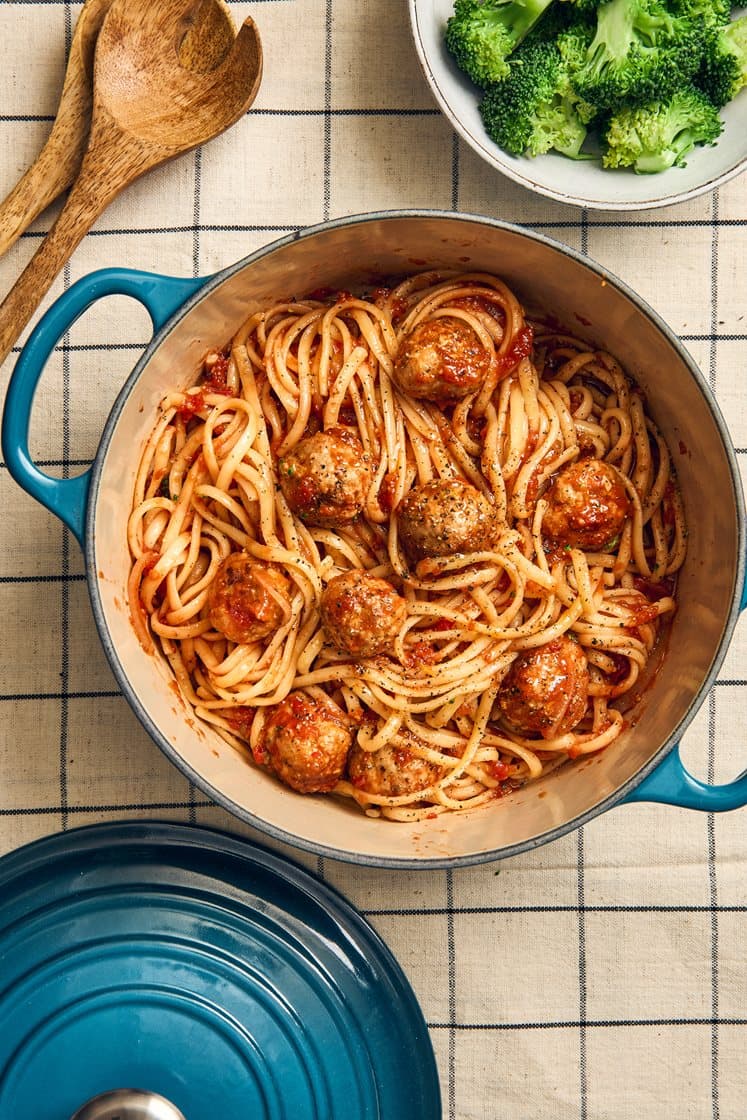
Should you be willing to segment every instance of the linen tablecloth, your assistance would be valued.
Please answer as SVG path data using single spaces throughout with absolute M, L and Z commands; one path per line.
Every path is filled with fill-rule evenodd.
M 423 1007 L 440 1069 L 444 1116 L 450 1120 L 670 1120 L 743 1120 L 747 1115 L 747 884 L 747 813 L 715 816 L 651 805 L 620 807 L 538 851 L 472 868 L 414 873 L 368 869 L 286 851 L 343 892 L 366 915 L 398 957 Z M 253 110 L 223 137 L 142 179 L 111 206 L 76 252 L 44 303 L 96 267 L 118 265 L 183 276 L 210 274 L 284 234 L 347 213 L 398 207 L 439 208 L 481 213 L 537 229 L 604 264 L 646 298 L 688 346 L 721 402 L 741 463 L 747 466 L 747 320 L 747 176 L 677 207 L 626 215 L 582 210 L 537 198 L 489 169 L 460 141 L 435 106 L 415 58 L 404 0 L 269 0 L 229 5 L 238 24 L 248 13 L 258 22 L 265 53 L 264 79 Z M 17 487 L 0 463 L 0 852 L 47 834 L 102 820 L 152 818 L 201 823 L 250 834 L 183 778 L 147 737 L 117 689 L 94 629 L 79 549 L 68 531 Z M 45 374 L 33 417 L 32 452 L 49 473 L 74 474 L 91 462 L 112 399 L 150 336 L 143 309 L 118 297 L 97 305 L 64 338 Z M 0 7 L 0 196 L 5 194 L 37 153 L 51 127 L 78 5 L 63 0 L 6 0 Z M 725 782 L 745 767 L 747 629 L 741 623 L 720 677 L 683 741 L 683 758 L 697 775 Z M 0 294 L 9 290 L 57 212 L 52 207 L 0 262 Z M 11 357 L 2 368 L 2 392 L 13 364 Z

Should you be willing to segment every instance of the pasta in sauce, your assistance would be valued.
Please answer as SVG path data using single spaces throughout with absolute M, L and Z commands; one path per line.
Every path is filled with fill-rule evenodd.
M 496 275 L 429 272 L 359 295 L 322 291 L 251 314 L 226 351 L 207 354 L 199 384 L 167 395 L 140 463 L 127 533 L 131 552 L 130 609 L 141 643 L 164 654 L 189 705 L 228 742 L 300 793 L 333 793 L 352 800 L 371 815 L 408 821 L 482 805 L 572 759 L 608 747 L 626 726 L 622 708 L 652 656 L 663 621 L 675 610 L 675 576 L 684 559 L 686 534 L 681 501 L 667 446 L 647 412 L 644 397 L 614 358 L 539 320 L 530 323 L 513 293 Z

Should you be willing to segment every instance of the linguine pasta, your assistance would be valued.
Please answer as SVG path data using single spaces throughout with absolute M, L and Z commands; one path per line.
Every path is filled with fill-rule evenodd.
M 252 313 L 224 352 L 209 353 L 198 385 L 169 393 L 141 457 L 128 526 L 130 611 L 142 645 L 166 656 L 186 702 L 230 744 L 301 792 L 329 792 L 351 799 L 372 815 L 407 821 L 482 805 L 578 756 L 605 749 L 625 728 L 625 710 L 656 647 L 662 621 L 675 610 L 674 581 L 685 555 L 685 520 L 670 455 L 639 391 L 614 357 L 540 321 L 529 322 L 515 295 L 493 274 L 423 273 L 361 295 L 321 292 Z M 319 497 L 329 470 L 340 485 Z

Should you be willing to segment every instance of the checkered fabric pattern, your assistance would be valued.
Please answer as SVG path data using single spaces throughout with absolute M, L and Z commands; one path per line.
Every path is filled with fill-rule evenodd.
M 447 1120 L 743 1120 L 747 1115 L 747 814 L 706 815 L 658 806 L 623 806 L 536 852 L 470 869 L 405 873 L 353 867 L 288 851 L 357 904 L 398 957 L 419 998 L 435 1047 Z M 704 371 L 723 409 L 742 463 L 747 467 L 747 277 L 747 177 L 678 207 L 622 216 L 577 209 L 537 198 L 488 169 L 464 146 L 435 107 L 412 48 L 405 0 L 260 0 L 230 5 L 237 22 L 250 13 L 260 28 L 265 54 L 265 77 L 253 110 L 222 138 L 139 181 L 114 203 L 78 249 L 44 304 L 96 267 L 119 265 L 176 275 L 207 275 L 290 231 L 343 214 L 398 207 L 435 207 L 493 215 L 541 231 L 600 262 L 638 291 L 678 333 Z M 160 818 L 249 832 L 188 784 L 151 743 L 120 694 L 98 643 L 77 544 L 56 520 L 16 487 L 0 463 L 0 852 L 47 834 L 102 820 Z M 66 336 L 51 360 L 34 410 L 31 451 L 46 470 L 70 476 L 89 464 L 115 394 L 150 336 L 143 309 L 118 296 L 94 307 Z M 5 0 L 0 6 L 0 196 L 5 194 L 36 155 L 51 125 L 78 6 L 65 0 Z M 742 622 L 719 679 L 683 742 L 683 757 L 695 774 L 728 781 L 744 768 L 747 721 L 747 629 Z M 52 222 L 53 207 L 0 262 L 0 289 L 7 292 Z M 12 363 L 1 370 L 3 393 Z

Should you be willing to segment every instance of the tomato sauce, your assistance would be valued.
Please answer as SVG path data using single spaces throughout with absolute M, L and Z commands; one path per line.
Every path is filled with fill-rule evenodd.
M 608 681 L 614 686 L 621 684 L 627 677 L 630 669 L 629 660 L 624 656 L 610 651 L 605 654 L 614 662 L 614 670 L 610 673 L 606 674 Z
M 393 473 L 389 473 L 384 476 L 379 491 L 378 500 L 381 511 L 388 515 L 394 510 L 394 502 L 397 484 L 397 475 Z
M 228 354 L 222 353 L 210 357 L 205 364 L 205 377 L 203 385 L 204 389 L 211 392 L 223 392 L 227 391 L 227 378 L 229 362 Z
M 455 623 L 450 619 L 443 617 L 434 622 L 431 627 L 431 629 L 439 631 L 450 631 L 455 629 Z
M 226 721 L 238 735 L 248 741 L 254 719 L 256 714 L 256 710 L 247 706 L 238 706 L 227 710 L 222 713 Z
M 438 659 L 438 652 L 431 643 L 424 641 L 417 641 L 407 649 L 406 658 L 408 667 L 414 669 L 422 665 L 431 665 Z
M 203 390 L 195 393 L 190 393 L 186 395 L 184 401 L 177 409 L 178 414 L 185 422 L 191 419 L 197 414 L 201 412 L 207 407 L 204 399 Z
M 526 325 L 516 333 L 507 351 L 497 357 L 499 376 L 499 380 L 505 378 L 519 363 L 522 359 L 527 357 L 531 354 L 533 345 L 533 331 L 531 325 Z
M 633 586 L 651 602 L 657 601 L 663 598 L 667 598 L 672 596 L 674 591 L 674 579 L 666 576 L 663 580 L 656 582 L 651 581 L 639 576 L 635 576 L 633 580 Z

